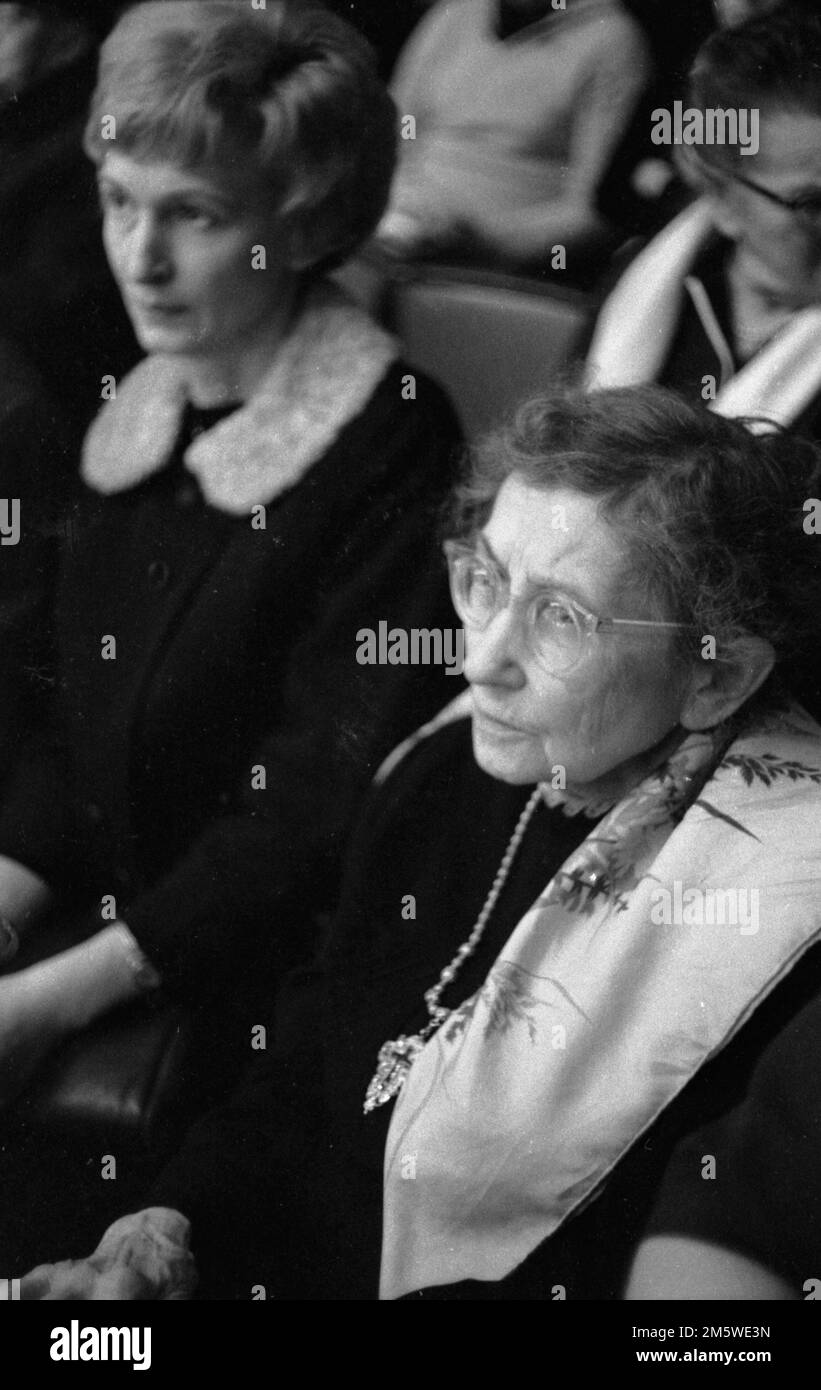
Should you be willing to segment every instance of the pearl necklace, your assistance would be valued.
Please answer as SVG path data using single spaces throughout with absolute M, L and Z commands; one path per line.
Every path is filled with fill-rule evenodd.
M 363 1109 L 366 1114 L 386 1103 L 400 1091 L 415 1060 L 430 1036 L 437 1031 L 454 1010 L 440 1006 L 439 1000 L 444 989 L 453 981 L 464 962 L 473 954 L 480 941 L 509 873 L 529 823 L 542 797 L 542 788 L 536 786 L 519 818 L 482 909 L 471 932 L 448 965 L 443 969 L 436 984 L 425 993 L 424 998 L 430 1018 L 428 1023 L 419 1033 L 386 1042 L 379 1051 L 376 1071 L 368 1087 Z

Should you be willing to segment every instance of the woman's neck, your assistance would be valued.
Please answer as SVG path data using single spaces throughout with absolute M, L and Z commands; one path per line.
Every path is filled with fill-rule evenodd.
M 268 373 L 284 342 L 292 330 L 301 306 L 299 289 L 296 285 L 290 294 L 284 297 L 273 315 L 268 316 L 256 332 L 233 345 L 229 344 L 213 354 L 183 358 L 191 403 L 196 407 L 206 409 L 248 400 Z
M 666 763 L 687 736 L 687 730 L 677 724 L 662 740 L 651 748 L 620 764 L 594 782 L 573 785 L 568 783 L 566 790 L 567 799 L 585 805 L 615 804 L 624 796 L 654 771 Z

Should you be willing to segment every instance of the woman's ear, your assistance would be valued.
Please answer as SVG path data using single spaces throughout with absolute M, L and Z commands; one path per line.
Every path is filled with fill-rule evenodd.
M 280 211 L 279 234 L 285 261 L 291 271 L 301 275 L 322 260 L 326 253 L 324 225 L 304 209 L 301 200 L 295 198 Z
M 301 274 L 316 265 L 321 256 L 317 254 L 311 235 L 306 230 L 300 217 L 294 215 L 288 230 L 288 244 L 287 259 L 289 268 L 297 274 Z
M 685 728 L 695 731 L 713 727 L 732 715 L 755 693 L 768 677 L 775 663 L 775 652 L 770 642 L 763 638 L 749 634 L 734 639 L 720 654 L 705 658 L 694 665 L 690 688 L 681 711 L 680 722 Z

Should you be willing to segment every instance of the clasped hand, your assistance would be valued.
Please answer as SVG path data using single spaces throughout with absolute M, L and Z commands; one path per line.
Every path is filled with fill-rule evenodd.
M 196 1265 L 189 1249 L 190 1223 L 178 1212 L 163 1208 L 151 1208 L 122 1218 L 109 1227 L 94 1253 L 88 1258 L 38 1266 L 21 1280 L 21 1301 L 178 1301 L 191 1299 L 197 1283 Z

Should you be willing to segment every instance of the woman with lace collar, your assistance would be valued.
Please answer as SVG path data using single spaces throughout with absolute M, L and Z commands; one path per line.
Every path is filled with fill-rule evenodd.
M 17 1095 L 48 1050 L 118 1004 L 163 986 L 172 996 L 240 1010 L 245 1036 L 253 997 L 267 1009 L 276 972 L 308 951 L 314 919 L 331 903 L 344 827 L 375 768 L 396 740 L 452 692 L 441 668 L 361 667 L 355 659 L 361 626 L 440 627 L 449 617 L 444 576 L 433 546 L 433 515 L 448 484 L 448 460 L 458 433 L 449 406 L 433 384 L 403 368 L 395 342 L 337 290 L 326 274 L 369 235 L 385 204 L 395 156 L 395 112 L 364 43 L 347 25 L 316 6 L 272 0 L 264 10 L 224 0 L 178 3 L 132 7 L 105 43 L 86 135 L 87 151 L 98 167 L 105 248 L 146 358 L 117 385 L 100 362 L 104 406 L 86 438 L 78 492 L 54 602 L 51 720 L 21 753 L 11 789 L 0 809 L 0 951 L 10 963 L 17 939 L 37 962 L 0 980 L 0 1101 Z M 84 943 L 40 961 L 39 926 L 48 914 L 86 914 L 95 928 Z

